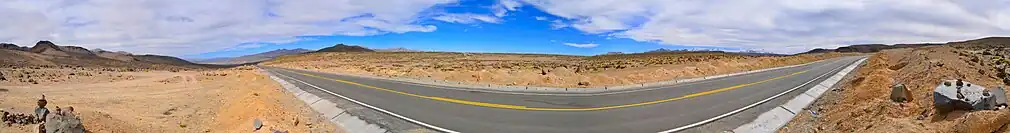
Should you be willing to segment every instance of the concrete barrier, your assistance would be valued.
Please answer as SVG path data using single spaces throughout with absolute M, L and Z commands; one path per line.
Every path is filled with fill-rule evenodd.
M 280 84 L 287 91 L 305 103 L 316 112 L 320 114 L 320 117 L 340 127 L 347 132 L 352 133 L 386 133 L 388 130 L 379 125 L 371 124 L 364 120 L 352 115 L 345 110 L 337 106 L 337 104 L 321 98 L 315 94 L 309 93 L 296 86 L 296 85 L 286 81 L 270 72 L 262 69 L 258 69 L 263 73 L 267 74 L 272 79 Z
M 840 81 L 847 75 L 867 59 L 863 58 L 841 70 L 837 73 L 817 84 L 813 87 L 803 93 L 794 97 L 785 103 L 759 115 L 758 118 L 751 122 L 740 126 L 734 129 L 733 132 L 742 133 L 766 133 L 777 132 L 779 128 L 783 127 L 799 113 L 803 113 L 804 109 L 812 103 L 824 93 Z

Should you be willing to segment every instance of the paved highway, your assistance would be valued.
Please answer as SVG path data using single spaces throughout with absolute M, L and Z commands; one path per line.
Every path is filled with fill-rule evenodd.
M 509 133 L 522 132 L 604 132 L 608 133 L 619 132 L 639 133 L 650 132 L 661 132 L 697 123 L 738 109 L 791 89 L 801 87 L 795 91 L 805 91 L 828 76 L 822 76 L 836 73 L 840 69 L 857 61 L 861 57 L 842 57 L 795 67 L 680 84 L 623 93 L 591 96 L 556 96 L 509 94 L 468 91 L 393 81 L 272 67 L 263 67 L 269 72 L 286 76 L 285 80 L 295 84 L 306 83 L 388 111 L 428 125 L 459 132 L 505 132 Z M 778 97 L 788 99 L 797 94 Z M 725 127 L 731 129 L 736 127 Z

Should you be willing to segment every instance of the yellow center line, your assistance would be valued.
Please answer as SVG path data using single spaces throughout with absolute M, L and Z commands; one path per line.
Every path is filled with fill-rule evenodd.
M 681 96 L 667 99 L 629 104 L 599 107 L 587 108 L 549 108 L 529 107 L 518 105 L 499 104 L 464 100 L 431 96 L 427 96 L 404 92 L 378 87 L 342 80 L 330 78 L 305 73 L 283 70 L 290 72 L 312 77 L 329 80 L 378 90 L 414 97 L 439 101 L 461 104 L 486 107 L 521 110 L 544 111 L 589 111 L 602 110 L 631 107 L 647 105 L 673 101 L 695 97 L 713 94 L 762 83 L 784 78 L 807 72 L 807 70 L 793 73 L 791 74 L 755 82 L 737 85 L 729 87 L 691 94 Z

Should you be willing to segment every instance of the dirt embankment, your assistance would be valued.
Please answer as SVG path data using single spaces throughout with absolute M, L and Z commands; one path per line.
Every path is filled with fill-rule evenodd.
M 980 111 L 957 111 L 945 114 L 937 113 L 933 108 L 932 90 L 943 80 L 960 79 L 989 88 L 993 88 L 1009 84 L 1002 81 L 999 73 L 1005 73 L 996 57 L 1000 56 L 1005 57 L 1010 55 L 982 54 L 982 52 L 1004 49 L 998 45 L 971 48 L 961 44 L 942 45 L 910 49 L 899 49 L 882 51 L 869 58 L 866 65 L 857 70 L 856 75 L 841 82 L 840 87 L 830 91 L 808 108 L 809 112 L 801 113 L 779 132 L 973 132 L 1005 132 L 1006 125 L 1010 120 L 1010 112 L 1006 109 L 995 111 L 988 110 Z M 892 85 L 902 83 L 913 93 L 913 101 L 906 103 L 891 102 L 888 98 Z
M 35 102 L 43 93 L 49 102 L 48 108 L 52 110 L 57 107 L 74 107 L 76 115 L 81 118 L 87 131 L 100 133 L 113 132 L 253 132 L 253 120 L 260 119 L 264 125 L 260 132 L 273 130 L 293 132 L 341 132 L 332 124 L 319 118 L 304 104 L 287 93 L 275 82 L 249 67 L 217 70 L 178 72 L 159 71 L 137 72 L 104 71 L 100 69 L 68 69 L 33 67 L 25 68 L 0 68 L 6 81 L 0 81 L 0 109 L 10 112 L 29 113 L 35 106 Z M 0 132 L 36 132 L 36 125 L 0 124 Z M 21 80 L 27 77 L 37 80 L 38 84 Z
M 371 75 L 459 81 L 474 84 L 485 84 L 523 86 L 569 87 L 598 87 L 624 85 L 690 78 L 799 64 L 830 58 L 854 54 L 825 53 L 821 54 L 807 54 L 795 56 L 751 56 L 719 52 L 674 52 L 589 56 L 578 56 L 523 54 L 452 53 L 428 52 L 329 52 L 287 56 L 262 63 L 263 65 L 337 73 Z

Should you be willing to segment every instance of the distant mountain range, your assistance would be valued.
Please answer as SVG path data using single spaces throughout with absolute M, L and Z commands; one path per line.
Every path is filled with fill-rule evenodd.
M 374 51 L 379 52 L 424 52 L 419 50 L 415 50 L 399 47 L 396 48 L 392 48 L 380 49 L 374 49 Z
M 198 68 L 217 67 L 219 66 L 200 65 L 176 57 L 157 55 L 136 55 L 126 52 L 112 52 L 99 49 L 91 50 L 82 47 L 74 46 L 61 46 L 49 41 L 39 41 L 32 47 L 23 47 L 13 44 L 5 43 L 0 45 L 0 55 L 0 60 L 4 60 L 3 64 L 10 63 L 16 63 L 11 65 L 30 65 L 63 64 L 67 65 L 88 66 L 123 67 L 162 68 L 166 66 L 170 66 L 188 68 Z
M 315 51 L 306 49 L 280 49 L 272 51 L 237 57 L 231 57 L 215 58 L 198 60 L 194 60 L 194 62 L 205 64 L 218 64 L 222 65 L 229 64 L 243 64 L 260 62 L 276 58 L 281 56 L 308 53 L 331 52 L 421 52 L 423 51 L 409 49 L 400 47 L 396 48 L 376 49 L 371 49 L 364 47 L 360 46 L 340 44 L 335 45 L 330 47 L 323 48 Z
M 890 49 L 905 48 L 911 48 L 927 46 L 938 45 L 943 45 L 941 44 L 897 44 L 893 45 L 877 44 L 861 44 L 857 45 L 853 45 L 841 47 L 834 49 L 825 49 L 819 48 L 811 50 L 800 54 L 816 53 L 835 52 L 840 52 L 844 53 L 849 52 L 854 52 L 867 53 L 878 52 L 882 50 Z
M 215 58 L 203 60 L 196 61 L 197 63 L 208 64 L 242 64 L 259 62 L 272 59 L 278 57 L 285 55 L 301 54 L 302 53 L 312 52 L 312 50 L 304 49 L 281 49 L 260 53 L 231 58 Z
M 330 47 L 323 48 L 313 52 L 375 52 L 375 50 L 374 50 L 359 46 L 355 46 L 342 44 L 338 44 Z

